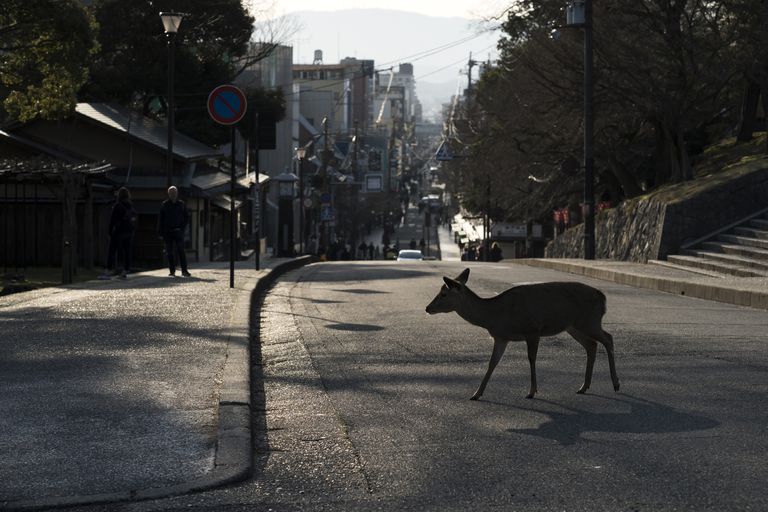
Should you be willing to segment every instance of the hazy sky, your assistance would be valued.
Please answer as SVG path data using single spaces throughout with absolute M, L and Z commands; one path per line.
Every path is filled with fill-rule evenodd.
M 322 50 L 324 63 L 334 63 L 345 57 L 374 59 L 377 69 L 408 62 L 413 63 L 418 95 L 426 111 L 436 111 L 467 83 L 466 68 L 470 53 L 475 60 L 483 61 L 497 58 L 496 44 L 500 33 L 479 29 L 488 26 L 477 21 L 501 14 L 514 0 L 270 0 L 263 0 L 272 5 L 271 16 L 296 16 L 298 29 L 284 43 L 293 47 L 294 63 L 312 63 L 314 50 Z M 391 14 L 366 11 L 354 12 L 361 9 L 388 9 Z M 398 19 L 404 12 L 430 17 L 413 16 Z M 476 80 L 478 70 L 476 66 L 473 74 Z
M 348 9 L 376 8 L 408 11 L 433 16 L 475 18 L 491 15 L 497 15 L 509 5 L 511 0 L 320 0 L 277 0 L 277 9 L 280 15 L 302 10 L 329 11 Z

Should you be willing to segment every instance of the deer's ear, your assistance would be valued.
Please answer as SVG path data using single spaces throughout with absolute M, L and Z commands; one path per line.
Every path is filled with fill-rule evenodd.
M 448 287 L 449 289 L 460 288 L 462 284 L 462 283 L 453 279 L 447 277 L 443 277 L 443 279 L 445 283 Z
M 464 284 L 467 282 L 469 276 L 470 270 L 471 269 L 467 268 L 456 278 L 456 281 L 458 281 Z

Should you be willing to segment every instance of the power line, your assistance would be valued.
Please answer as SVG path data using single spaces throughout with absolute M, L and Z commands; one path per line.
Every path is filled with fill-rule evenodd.
M 416 61 L 451 48 L 480 37 L 484 33 L 478 33 L 442 45 L 407 56 L 391 61 L 381 63 L 380 65 L 384 66 L 384 65 L 397 63 L 405 61 Z
M 462 63 L 466 61 L 465 56 L 463 58 L 457 61 L 440 68 L 414 78 L 414 80 L 421 79 L 446 69 L 457 64 Z M 480 53 L 489 49 L 496 46 L 495 42 L 494 44 L 488 46 L 482 49 L 477 51 L 476 53 Z

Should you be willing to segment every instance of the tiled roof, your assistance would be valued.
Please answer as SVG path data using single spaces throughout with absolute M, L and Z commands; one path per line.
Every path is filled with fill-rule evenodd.
M 78 103 L 76 109 L 77 113 L 93 121 L 110 127 L 130 135 L 163 151 L 167 148 L 167 125 L 142 115 L 133 112 L 127 108 L 115 104 L 99 103 Z M 174 132 L 173 154 L 179 158 L 187 160 L 194 160 L 222 155 L 221 151 L 208 146 L 179 132 Z

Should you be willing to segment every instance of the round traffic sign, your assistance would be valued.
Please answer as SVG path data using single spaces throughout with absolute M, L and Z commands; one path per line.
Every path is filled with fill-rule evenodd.
M 244 93 L 237 87 L 233 85 L 222 85 L 215 88 L 209 95 L 207 105 L 209 114 L 214 121 L 223 125 L 231 125 L 240 121 L 244 116 L 247 106 L 247 102 Z

